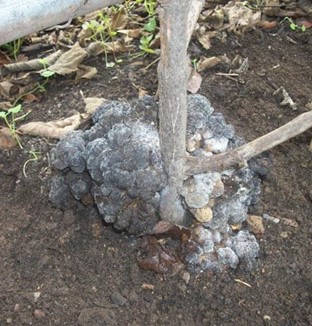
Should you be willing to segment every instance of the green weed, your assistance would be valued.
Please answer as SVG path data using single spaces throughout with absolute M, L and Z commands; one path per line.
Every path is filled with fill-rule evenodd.
M 304 25 L 300 26 L 299 26 L 296 24 L 294 22 L 291 18 L 287 17 L 286 17 L 279 23 L 281 24 L 285 21 L 287 21 L 289 24 L 290 29 L 294 31 L 297 30 L 302 30 L 300 31 L 304 32 L 306 31 L 306 27 Z
M 20 120 L 23 120 L 31 111 L 19 116 L 18 115 L 22 110 L 22 106 L 23 105 L 19 104 L 11 108 L 6 111 L 0 111 L 0 119 L 3 119 L 6 125 L 9 129 L 12 135 L 21 149 L 23 148 L 23 147 L 19 139 L 17 130 L 16 129 L 16 122 Z

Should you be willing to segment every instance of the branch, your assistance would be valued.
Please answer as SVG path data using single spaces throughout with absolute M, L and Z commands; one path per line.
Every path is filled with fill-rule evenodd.
M 209 171 L 222 171 L 233 166 L 240 166 L 253 157 L 278 145 L 304 132 L 312 127 L 312 110 L 302 114 L 286 124 L 277 129 L 242 146 L 227 152 L 215 155 L 211 158 L 187 157 L 185 161 L 185 173 L 188 175 L 192 175 Z

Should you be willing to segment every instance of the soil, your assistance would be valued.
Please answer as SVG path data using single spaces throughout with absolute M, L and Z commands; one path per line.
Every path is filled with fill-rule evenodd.
M 23 174 L 23 165 L 29 157 L 25 150 L 16 149 L 0 151 L 0 185 L 1 189 L 0 216 L 0 244 L 1 248 L 0 267 L 0 324 L 25 325 L 256 325 L 312 325 L 312 253 L 311 249 L 312 237 L 312 155 L 311 151 L 312 129 L 272 150 L 268 155 L 272 163 L 262 185 L 261 201 L 250 212 L 257 215 L 267 214 L 280 219 L 279 223 L 264 219 L 265 232 L 259 240 L 261 251 L 258 268 L 250 272 L 229 271 L 220 275 L 203 274 L 190 276 L 190 280 L 180 275 L 168 276 L 140 269 L 137 264 L 136 257 L 140 240 L 123 233 L 117 233 L 109 226 L 104 226 L 96 214 L 73 207 L 64 211 L 54 208 L 48 200 L 49 180 L 54 172 L 49 165 L 49 151 L 56 141 L 30 137 L 23 137 L 24 148 L 41 152 L 40 160 L 26 164 L 27 179 Z M 231 35 L 224 42 L 214 39 L 210 51 L 205 50 L 194 40 L 189 49 L 194 57 L 226 54 L 232 60 L 237 54 L 249 59 L 249 69 L 237 78 L 215 74 L 228 72 L 225 66 L 220 65 L 201 73 L 203 80 L 199 93 L 208 97 L 216 110 L 224 114 L 228 122 L 235 126 L 237 134 L 250 141 L 282 125 L 309 109 L 305 106 L 311 101 L 312 69 L 312 30 L 292 32 L 285 30 L 274 36 L 267 32 L 254 31 L 239 37 Z M 72 110 L 83 111 L 83 102 L 80 94 L 128 101 L 138 96 L 138 87 L 143 88 L 152 96 L 157 90 L 157 65 L 144 69 L 154 58 L 141 60 L 126 58 L 118 68 L 106 69 L 102 57 L 89 62 L 99 70 L 93 80 L 74 84 L 72 76 L 52 79 L 40 103 L 24 105 L 32 110 L 26 121 L 46 121 L 68 116 Z M 272 93 L 282 85 L 297 104 L 297 111 L 280 104 L 282 98 Z

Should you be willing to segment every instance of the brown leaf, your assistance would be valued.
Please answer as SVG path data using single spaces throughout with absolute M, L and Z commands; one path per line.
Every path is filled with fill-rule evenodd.
M 15 147 L 17 144 L 16 140 L 12 134 L 9 128 L 5 127 L 4 127 L 0 129 L 0 149 L 7 149 Z
M 68 51 L 62 54 L 58 59 L 53 65 L 49 66 L 49 70 L 50 70 L 60 75 L 64 75 L 77 71 L 78 69 L 79 64 L 86 58 L 88 54 L 86 50 L 80 47 L 79 43 L 75 43 L 75 45 Z
M 78 113 L 68 118 L 47 122 L 31 122 L 23 125 L 17 130 L 23 134 L 59 139 L 63 136 L 69 132 L 74 130 L 78 128 L 82 119 L 81 115 Z
M 176 258 L 171 252 L 158 242 L 156 238 L 151 236 L 147 236 L 142 238 L 141 248 L 137 255 L 137 259 L 138 263 L 141 268 L 154 271 L 160 273 L 165 274 L 169 274 L 173 275 L 177 273 L 184 266 L 179 259 Z
M 4 65 L 5 64 L 7 64 L 11 62 L 10 58 L 4 53 L 5 52 L 0 51 L 0 67 Z
M 211 31 L 205 32 L 200 32 L 200 31 L 196 33 L 196 36 L 201 45 L 207 50 L 211 48 L 211 39 L 217 35 L 217 32 L 215 31 L 209 32 Z
M 188 81 L 187 90 L 193 94 L 197 93 L 201 85 L 202 79 L 201 75 L 195 70 L 193 68 L 193 70 L 190 76 Z
M 127 26 L 128 20 L 128 16 L 126 10 L 123 8 L 122 8 L 115 13 L 112 18 L 111 25 L 112 30 L 123 29 Z
M 87 113 L 89 115 L 93 114 L 99 106 L 103 104 L 106 100 L 105 98 L 91 97 L 86 97 L 88 98 L 83 98 L 85 105 L 85 113 Z
M 96 75 L 97 71 L 98 70 L 94 67 L 88 66 L 81 64 L 78 66 L 78 70 L 76 74 L 75 83 L 79 82 L 82 78 L 86 79 L 90 79 Z
M 38 101 L 38 99 L 34 94 L 30 93 L 28 94 L 27 94 L 22 97 L 23 101 L 27 103 L 31 103 L 35 101 Z
M 0 96 L 5 99 L 10 99 L 13 95 L 17 93 L 18 89 L 18 86 L 16 86 L 10 82 L 5 80 L 1 82 L 0 83 Z
M 0 110 L 2 111 L 6 111 L 13 106 L 12 105 L 10 102 L 6 101 L 7 102 L 0 102 Z
M 223 56 L 217 56 L 219 57 L 214 56 L 212 57 L 207 58 L 203 58 L 199 61 L 198 66 L 198 68 L 197 68 L 199 72 L 203 71 L 203 70 L 211 68 L 215 66 L 220 63 L 225 61 L 225 57 Z
M 189 229 L 182 226 L 177 225 L 171 222 L 160 220 L 148 234 L 153 235 L 157 235 L 168 236 L 172 238 L 172 239 L 181 240 L 186 240 L 190 239 L 191 235 L 191 233 Z

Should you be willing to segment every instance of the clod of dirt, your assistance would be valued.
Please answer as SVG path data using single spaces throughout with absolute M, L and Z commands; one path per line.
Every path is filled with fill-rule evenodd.
M 161 198 L 164 194 L 167 181 L 160 153 L 159 137 L 157 127 L 157 104 L 152 97 L 144 97 L 130 105 L 114 101 L 104 103 L 93 115 L 93 125 L 89 130 L 72 132 L 61 140 L 51 153 L 52 163 L 60 172 L 59 176 L 54 177 L 51 183 L 50 200 L 60 208 L 66 208 L 71 197 L 85 204 L 84 198 L 91 195 L 100 214 L 106 223 L 110 223 L 118 230 L 126 230 L 130 233 L 138 235 L 152 229 L 159 219 L 158 213 Z M 246 268 L 251 269 L 256 263 L 259 247 L 254 236 L 242 229 L 237 233 L 233 231 L 233 225 L 242 224 L 247 218 L 248 207 L 256 201 L 260 192 L 259 179 L 248 166 L 239 170 L 229 169 L 220 173 L 204 173 L 192 176 L 185 180 L 181 194 L 181 207 L 189 214 L 201 222 L 200 230 L 182 244 L 183 260 L 191 270 L 198 271 L 206 270 L 221 271 L 228 267 L 236 268 L 242 262 Z M 235 136 L 233 126 L 226 123 L 221 113 L 216 113 L 206 98 L 197 94 L 188 96 L 187 149 L 190 155 L 209 157 L 242 144 L 243 140 Z

